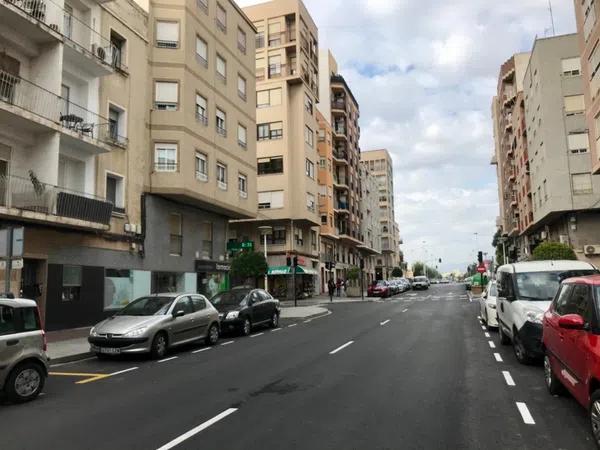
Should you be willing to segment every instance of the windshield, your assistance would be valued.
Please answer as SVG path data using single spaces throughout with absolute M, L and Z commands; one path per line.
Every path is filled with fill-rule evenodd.
M 426 281 L 427 279 L 427 278 L 423 276 L 419 276 L 415 278 L 415 281 L 422 282 L 422 281 Z
M 233 290 L 231 291 L 223 292 L 218 294 L 211 299 L 211 303 L 216 306 L 217 305 L 229 305 L 236 306 L 240 305 L 245 298 L 249 294 L 250 290 Z
M 387 283 L 384 281 L 378 281 L 377 284 L 377 286 L 387 286 Z
M 567 271 L 516 273 L 517 289 L 517 297 L 522 300 L 539 301 L 548 301 L 553 299 L 559 287 L 561 281 L 568 278 L 589 275 L 597 272 L 593 270 L 575 270 L 571 271 Z
M 166 314 L 170 306 L 174 299 L 174 297 L 163 297 L 151 296 L 149 297 L 143 297 L 135 300 L 129 304 L 116 314 L 121 316 L 125 315 L 130 316 L 143 316 L 162 315 Z

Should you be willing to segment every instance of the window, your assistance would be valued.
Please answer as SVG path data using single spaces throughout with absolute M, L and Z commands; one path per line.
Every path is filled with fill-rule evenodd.
M 587 324 L 592 320 L 592 307 L 590 286 L 581 284 L 577 284 L 573 286 L 571 294 L 565 305 L 561 309 L 560 315 L 573 314 L 580 315 Z
M 579 114 L 583 113 L 585 109 L 584 100 L 584 95 L 575 95 L 573 96 L 564 96 L 564 102 L 565 112 L 567 116 Z
M 69 113 L 70 109 L 70 90 L 69 86 L 62 84 L 61 87 L 61 113 L 65 115 Z M 2 90 L 5 90 L 4 86 Z M 2 98 L 3 98 L 5 94 L 4 93 Z M 11 89 L 12 91 L 12 86 Z
M 203 222 L 200 227 L 200 233 L 202 241 L 201 257 L 204 259 L 212 259 L 213 255 L 213 224 L 209 222 Z
M 110 104 L 108 113 L 109 131 L 109 136 L 112 142 L 119 145 L 124 145 L 126 142 L 126 115 L 124 110 L 114 105 Z
M 299 228 L 296 228 L 294 231 L 294 236 L 296 244 L 300 246 L 303 246 L 303 230 Z
M 257 161 L 257 169 L 258 175 L 273 174 L 279 174 L 283 173 L 283 156 L 277 156 L 276 157 L 264 158 L 259 158 Z
M 577 195 L 580 194 L 589 194 L 593 192 L 591 173 L 581 173 L 579 174 L 572 174 L 572 184 L 573 194 Z
M 208 45 L 206 41 L 200 37 L 196 35 L 196 58 L 199 63 L 205 67 L 208 67 Z
M 171 213 L 169 216 L 169 225 L 170 237 L 169 254 L 175 256 L 182 256 L 182 218 L 181 214 L 175 213 Z
M 196 296 L 190 296 L 192 303 L 194 311 L 201 311 L 207 308 L 206 300 L 204 297 Z
M 247 176 L 240 173 L 239 175 L 238 173 L 238 189 L 240 197 L 245 198 L 249 197 L 248 196 L 247 189 Z
M 282 92 L 281 88 L 276 88 L 268 90 L 261 91 L 257 91 L 257 108 L 261 108 L 281 105 L 282 94 L 280 93 Z
M 111 29 L 110 38 L 111 44 L 113 51 L 113 64 L 115 68 L 122 70 L 126 70 L 125 61 L 126 39 Z
M 238 143 L 242 148 L 246 148 L 247 146 L 247 131 L 246 127 L 240 124 L 238 124 Z
M 270 77 L 278 77 L 282 75 L 281 55 L 272 55 L 274 56 L 269 56 L 268 63 L 269 78 Z
M 261 141 L 264 140 L 277 139 L 281 139 L 283 136 L 282 126 L 282 122 L 272 122 L 274 123 L 261 124 L 257 125 L 257 140 Z
M 591 0 L 585 8 L 584 4 L 584 22 L 583 27 L 584 37 L 587 42 L 593 29 L 596 22 L 596 12 L 595 1 Z
M 125 213 L 124 202 L 123 177 L 119 176 L 115 174 L 106 174 L 106 200 L 113 204 L 113 212 L 124 214 Z
M 217 184 L 219 188 L 223 190 L 227 190 L 227 167 L 225 164 L 218 162 L 217 165 Z
M 307 199 L 307 209 L 312 212 L 315 212 L 315 198 L 314 194 L 310 193 L 307 193 L 306 197 Z
M 305 101 L 304 103 L 306 111 L 311 115 L 313 114 L 313 103 L 312 99 L 309 94 L 305 92 Z
M 157 21 L 156 26 L 156 46 L 160 48 L 177 48 L 179 45 L 179 23 L 170 21 Z
M 197 0 L 197 4 L 198 8 L 202 9 L 205 13 L 208 13 L 208 0 Z
M 258 209 L 270 209 L 283 208 L 283 191 L 270 191 L 266 192 L 258 192 Z
M 575 154 L 580 153 L 587 153 L 589 148 L 589 140 L 588 133 L 570 133 L 568 136 L 568 146 L 570 151 Z
M 269 46 L 276 46 L 281 45 L 281 23 L 279 22 L 268 23 Z
M 200 94 L 196 94 L 196 119 L 201 123 L 206 126 L 208 125 L 207 99 Z
M 575 57 L 571 58 L 561 60 L 562 66 L 562 71 L 563 75 L 568 76 L 575 76 L 580 75 L 581 71 L 581 62 L 579 57 Z
M 324 215 L 322 216 L 321 217 L 321 224 L 323 225 L 327 225 L 327 217 L 328 216 Z
M 78 301 L 80 298 L 82 271 L 81 266 L 63 265 L 62 290 L 61 300 L 64 302 Z
M 13 334 L 17 332 L 17 327 L 16 320 L 15 309 L 11 307 L 3 305 L 0 305 L 0 336 L 5 335 Z
M 222 32 L 226 32 L 227 22 L 227 14 L 225 9 L 221 4 L 217 3 L 216 22 L 217 28 L 219 28 Z
M 238 31 L 237 40 L 238 49 L 244 54 L 246 54 L 246 34 L 242 29 L 238 27 Z
M 65 3 L 64 5 L 63 28 L 63 33 L 66 37 L 70 39 L 72 38 L 73 24 L 73 7 Z
M 226 128 L 226 113 L 221 110 L 218 107 L 216 110 L 216 130 L 218 134 L 224 137 L 226 137 L 227 133 Z
M 155 143 L 155 171 L 160 172 L 173 172 L 177 170 L 177 153 L 178 149 L 177 144 L 173 143 Z
M 264 26 L 255 24 L 256 26 L 257 31 L 255 37 L 256 35 L 256 49 L 264 48 L 265 44 L 265 37 Z
M 279 227 L 275 226 L 277 227 L 273 227 L 273 232 L 267 236 L 267 245 L 285 245 L 287 241 L 287 231 L 285 227 Z
M 21 315 L 22 325 L 22 329 L 24 332 L 33 331 L 41 329 L 41 322 L 39 316 L 38 311 L 36 307 L 28 307 L 24 308 L 19 308 Z
M 313 250 L 317 250 L 318 239 L 317 234 L 315 230 L 311 230 L 311 245 Z
M 306 175 L 312 179 L 316 178 L 315 177 L 315 173 L 314 164 L 311 160 L 307 159 L 306 160 L 305 167 L 305 171 Z
M 226 82 L 226 61 L 224 58 L 217 54 L 216 61 L 216 68 L 217 76 L 222 82 Z
M 310 127 L 306 126 L 305 127 L 305 143 L 309 145 L 311 147 L 313 147 L 314 142 L 314 138 L 312 129 Z
M 199 152 L 195 152 L 195 175 L 197 180 L 205 182 L 208 181 L 208 158 L 206 154 Z
M 246 101 L 246 94 L 247 86 L 246 79 L 242 77 L 242 76 L 238 74 L 238 96 L 245 101 Z
M 544 200 L 547 201 L 548 199 L 547 182 L 547 180 L 543 180 L 543 186 Z
M 178 82 L 156 81 L 155 84 L 155 110 L 176 111 L 178 108 Z

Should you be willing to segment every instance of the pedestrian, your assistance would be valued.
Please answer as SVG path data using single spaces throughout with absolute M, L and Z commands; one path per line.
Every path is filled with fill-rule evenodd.
M 328 282 L 328 291 L 330 299 L 330 302 L 332 302 L 336 287 L 336 285 L 332 278 L 330 278 Z
M 336 283 L 337 296 L 340 297 L 341 295 L 341 289 L 342 281 L 338 276 Z

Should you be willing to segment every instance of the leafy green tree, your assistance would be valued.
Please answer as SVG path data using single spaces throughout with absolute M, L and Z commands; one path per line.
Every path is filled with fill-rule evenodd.
M 554 242 L 543 242 L 536 247 L 533 252 L 532 257 L 533 260 L 576 260 L 577 258 L 572 248 L 565 244 Z
M 233 259 L 231 263 L 231 274 L 234 276 L 245 279 L 253 279 L 256 285 L 258 285 L 258 279 L 265 276 L 268 271 L 268 264 L 263 253 L 257 252 L 248 252 L 244 251 L 237 254 Z
M 415 277 L 418 276 L 423 276 L 424 274 L 424 266 L 425 266 L 423 262 L 418 261 L 413 264 L 413 274 Z
M 346 276 L 347 280 L 354 281 L 359 279 L 360 277 L 360 269 L 356 266 L 351 266 L 347 271 L 347 272 Z
M 403 276 L 403 272 L 401 268 L 399 267 L 394 267 L 391 273 L 391 276 L 395 278 L 398 278 Z

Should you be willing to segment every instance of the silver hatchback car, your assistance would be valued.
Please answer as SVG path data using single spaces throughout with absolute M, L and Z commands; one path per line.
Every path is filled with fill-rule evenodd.
M 23 299 L 0 298 L 0 388 L 12 402 L 22 402 L 31 400 L 37 396 L 43 389 L 48 373 L 48 358 L 46 354 L 46 337 L 42 328 L 38 309 L 35 301 Z
M 208 345 L 213 345 L 219 340 L 219 321 L 218 312 L 204 296 L 197 294 L 165 293 L 145 296 L 135 300 L 111 317 L 102 321 L 91 329 L 88 339 L 92 351 L 100 356 L 123 354 L 150 353 L 153 358 L 162 358 L 170 347 L 203 339 Z

